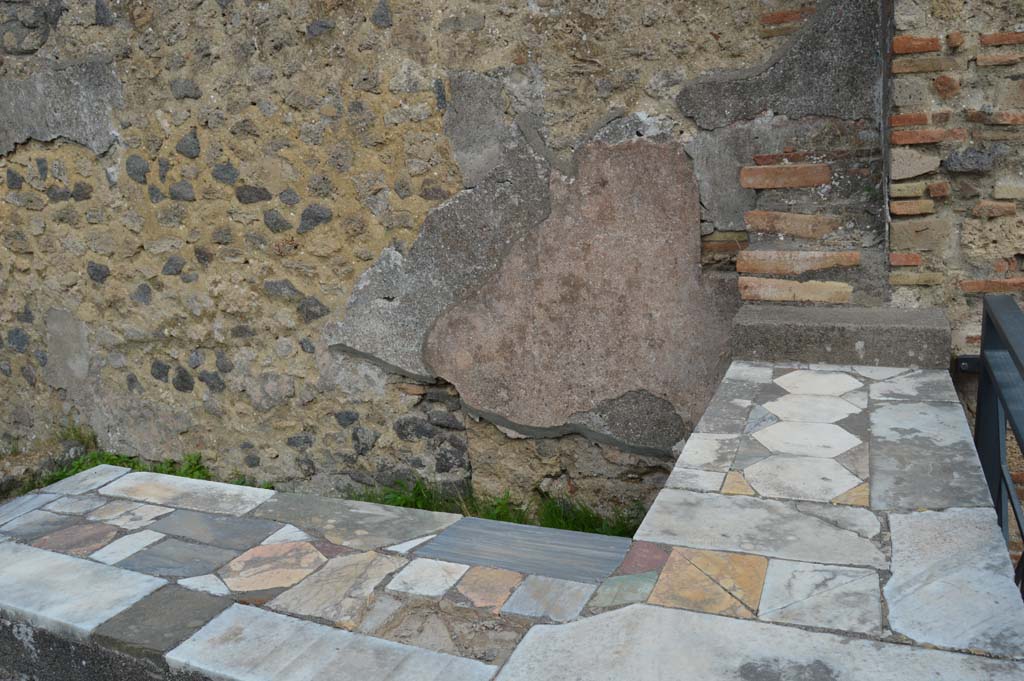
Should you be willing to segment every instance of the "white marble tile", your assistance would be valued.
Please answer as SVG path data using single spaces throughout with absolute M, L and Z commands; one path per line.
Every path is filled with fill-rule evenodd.
M 361 681 L 489 681 L 497 669 L 477 661 L 353 633 L 248 606 L 234 604 L 166 656 L 168 664 L 173 670 L 189 670 L 212 678 L 251 681 L 305 681 L 335 679 L 349 679 Z
M 733 361 L 726 373 L 725 380 L 742 381 L 751 383 L 764 384 L 771 383 L 773 377 L 774 367 L 770 364 L 755 363 L 737 360 Z
M 190 578 L 179 579 L 177 583 L 181 586 L 196 591 L 200 591 L 219 596 L 227 596 L 231 594 L 230 590 L 218 576 L 214 574 L 208 574 Z
M 675 465 L 724 472 L 730 469 L 739 441 L 739 436 L 702 433 L 693 433 L 685 443 Z
M 0 546 L 0 608 L 12 616 L 52 632 L 78 639 L 84 639 L 98 626 L 167 583 L 161 579 L 65 555 L 9 542 Z
M 129 473 L 99 490 L 101 494 L 132 499 L 159 505 L 166 505 L 193 510 L 234 515 L 243 515 L 273 497 L 275 491 L 258 488 L 151 473 Z
M 767 497 L 812 501 L 828 502 L 863 482 L 834 460 L 809 457 L 773 456 L 762 460 L 744 469 L 744 475 L 748 483 L 761 495 Z
M 114 500 L 86 515 L 89 520 L 104 522 L 129 530 L 138 530 L 151 524 L 157 519 L 172 512 L 174 509 L 166 507 L 123 500 Z
M 386 550 L 404 555 L 421 545 L 437 536 L 435 533 L 427 536 L 417 538 L 398 544 L 386 548 Z
M 263 545 L 301 541 L 313 541 L 313 538 L 305 532 L 291 524 L 287 524 L 273 533 L 262 542 Z
M 892 630 L 917 642 L 952 648 L 981 650 L 992 654 L 1024 657 L 1024 603 L 1013 579 L 1011 563 L 992 508 L 959 509 L 890 514 L 892 550 L 892 574 L 883 591 L 889 608 L 889 624 Z
M 829 371 L 798 370 L 775 379 L 775 383 L 791 393 L 798 394 L 838 396 L 864 386 L 862 382 L 845 373 Z
M 863 410 L 844 398 L 814 395 L 802 395 L 790 394 L 766 403 L 764 408 L 784 421 L 806 422 L 813 423 L 834 423 Z
M 924 402 L 955 402 L 959 401 L 949 373 L 945 371 L 933 370 L 918 370 L 870 385 L 870 394 L 872 399 L 883 401 L 902 400 L 910 400 Z
M 767 570 L 758 615 L 762 620 L 869 634 L 880 634 L 882 626 L 881 599 L 878 573 L 872 569 L 827 565 L 772 559 Z
M 104 564 L 113 565 L 125 559 L 161 539 L 166 535 L 148 530 L 143 530 L 122 537 L 90 555 L 90 558 Z
M 81 472 L 44 488 L 43 492 L 71 495 L 78 495 L 95 490 L 130 472 L 130 468 L 102 464 Z
M 677 466 L 670 475 L 665 484 L 666 487 L 708 492 L 717 492 L 722 486 L 726 473 L 722 472 L 688 468 Z
M 442 596 L 457 583 L 469 568 L 470 566 L 425 558 L 420 558 L 412 561 L 397 574 L 387 586 L 387 590 L 431 597 L 438 597 Z
M 567 622 L 577 618 L 586 604 L 597 589 L 597 585 L 559 579 L 536 575 L 529 575 L 513 593 L 502 608 L 501 612 L 539 618 L 544 618 L 559 622 Z
M 871 380 L 877 381 L 882 380 L 886 380 L 910 371 L 912 369 L 897 367 L 854 366 L 851 370 Z
M 837 512 L 833 518 L 801 509 L 804 502 L 786 502 L 756 497 L 698 493 L 684 490 L 662 489 L 633 539 L 686 547 L 747 553 L 793 560 L 874 567 L 887 567 L 887 559 L 873 543 L 853 528 L 838 521 L 845 517 L 860 518 L 867 510 L 853 507 L 835 507 Z
M 780 422 L 752 434 L 755 439 L 774 453 L 823 458 L 833 458 L 860 444 L 861 440 L 841 427 L 833 424 Z
M 792 627 L 647 605 L 633 605 L 565 625 L 533 627 L 502 669 L 497 681 L 581 680 L 594 681 L 1017 681 L 1024 677 L 1024 663 L 1005 661 L 798 629 Z

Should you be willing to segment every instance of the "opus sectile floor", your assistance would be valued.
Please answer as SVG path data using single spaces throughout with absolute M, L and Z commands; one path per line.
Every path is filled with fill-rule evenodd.
M 633 540 L 514 525 L 452 515 L 176 478 L 101 466 L 0 507 L 0 612 L 3 617 L 181 669 L 226 679 L 492 679 L 504 681 L 555 679 L 797 679 L 801 680 L 1024 679 L 1024 613 L 963 413 L 947 373 L 895 368 L 780 365 L 735 362 Z

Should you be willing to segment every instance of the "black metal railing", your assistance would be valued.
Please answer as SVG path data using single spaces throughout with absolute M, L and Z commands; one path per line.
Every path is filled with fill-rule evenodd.
M 1024 538 L 1024 513 L 1008 468 L 1006 452 L 1007 423 L 1008 421 L 1018 443 L 1024 446 L 1024 343 L 1024 314 L 1011 296 L 1003 295 L 989 295 L 984 298 L 979 381 L 975 430 L 975 443 L 1004 538 L 1010 542 L 1010 521 L 1015 522 L 1018 531 Z M 1016 564 L 1015 579 L 1024 597 L 1024 556 Z

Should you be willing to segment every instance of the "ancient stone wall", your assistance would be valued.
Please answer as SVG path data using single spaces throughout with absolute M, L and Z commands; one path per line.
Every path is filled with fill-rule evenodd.
M 318 493 L 415 478 L 488 492 L 575 494 L 600 506 L 647 498 L 660 486 L 674 458 L 670 447 L 692 430 L 728 361 L 729 320 L 743 299 L 881 303 L 888 298 L 881 205 L 883 8 L 870 0 L 697 0 L 685 3 L 615 0 L 268 0 L 33 0 L 0 0 L 0 391 L 0 432 L 6 447 L 32 448 L 69 419 L 93 427 L 104 447 L 157 460 L 200 450 L 216 471 Z
M 896 0 L 892 64 L 891 175 L 889 210 L 891 216 L 890 255 L 893 304 L 903 306 L 936 306 L 945 308 L 953 326 L 955 353 L 979 351 L 982 293 L 1024 291 L 1024 28 L 1024 2 L 1018 0 Z

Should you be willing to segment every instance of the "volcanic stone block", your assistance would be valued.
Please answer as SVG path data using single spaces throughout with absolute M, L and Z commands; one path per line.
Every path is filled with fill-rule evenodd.
M 949 326 L 942 311 L 937 309 L 852 308 L 825 308 L 760 305 L 745 305 L 735 317 L 732 338 L 734 357 L 741 359 L 770 359 L 774 361 L 790 361 L 843 363 L 897 367 L 912 365 L 927 368 L 946 368 L 949 362 L 951 341 Z

